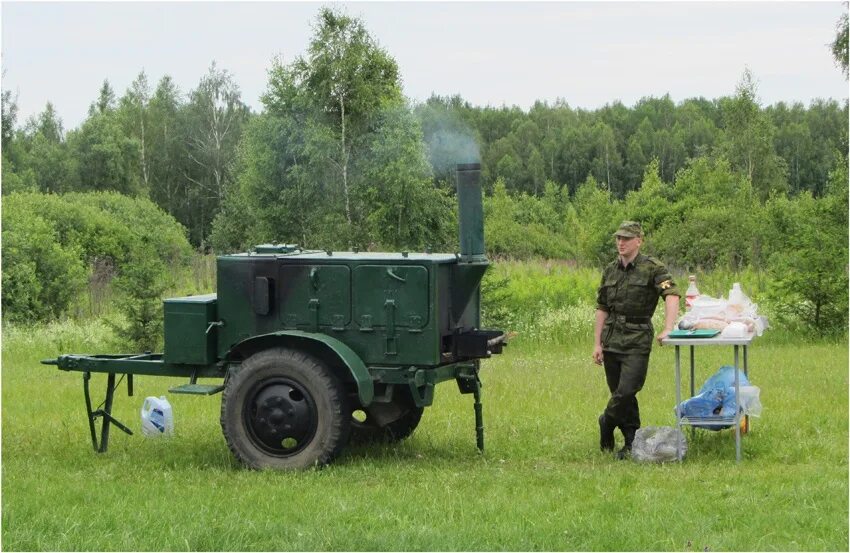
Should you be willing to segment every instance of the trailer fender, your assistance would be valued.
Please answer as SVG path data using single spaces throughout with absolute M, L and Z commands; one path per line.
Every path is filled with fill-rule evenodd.
M 235 345 L 227 354 L 226 360 L 230 361 L 242 354 L 249 351 L 263 349 L 268 345 L 289 342 L 296 346 L 300 342 L 306 342 L 324 347 L 337 357 L 348 370 L 357 386 L 359 400 L 364 407 L 369 405 L 374 397 L 374 385 L 370 373 L 360 357 L 348 346 L 339 340 L 324 334 L 292 330 L 288 330 L 255 336 L 244 340 Z

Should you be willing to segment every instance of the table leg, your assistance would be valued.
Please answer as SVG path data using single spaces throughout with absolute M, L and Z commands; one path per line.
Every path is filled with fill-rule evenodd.
M 690 348 L 690 397 L 694 397 L 695 393 L 695 385 L 694 381 L 695 375 L 694 376 L 695 358 L 695 346 L 691 345 Z
M 744 373 L 748 378 L 748 346 L 744 344 L 743 349 L 743 369 Z M 750 420 L 749 415 L 744 415 L 744 429 L 745 433 L 748 433 L 750 428 Z
M 738 372 L 739 368 L 739 345 L 734 345 L 734 373 L 735 395 L 735 401 L 736 409 L 734 422 L 735 430 L 736 452 L 736 462 L 740 462 L 741 456 L 741 439 L 740 416 L 740 397 L 739 393 L 740 385 L 740 381 Z
M 690 351 L 690 396 L 691 398 L 695 396 L 695 346 L 692 345 L 689 347 Z M 692 441 L 694 439 L 697 429 L 691 424 L 688 429 L 689 435 Z
M 681 434 L 681 415 L 680 411 L 681 397 L 681 387 L 680 364 L 680 346 L 676 345 L 675 348 L 675 371 L 676 393 L 676 401 L 675 408 L 677 431 Z M 680 440 L 677 439 L 677 459 L 681 461 L 682 457 L 681 445 Z

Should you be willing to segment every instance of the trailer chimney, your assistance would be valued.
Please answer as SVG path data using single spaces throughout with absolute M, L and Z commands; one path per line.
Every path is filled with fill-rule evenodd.
M 487 262 L 484 245 L 484 223 L 481 188 L 480 183 L 480 163 L 475 163 L 457 164 L 457 194 L 459 214 L 459 237 L 461 261 L 465 263 Z

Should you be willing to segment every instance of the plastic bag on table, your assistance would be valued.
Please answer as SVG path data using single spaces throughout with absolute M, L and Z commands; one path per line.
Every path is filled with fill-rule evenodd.
M 701 296 L 694 301 L 690 310 L 684 314 L 678 323 L 678 328 L 683 330 L 700 329 L 708 329 L 725 330 L 730 323 L 739 323 L 745 325 L 747 333 L 753 333 L 760 337 L 768 326 L 767 318 L 758 315 L 758 305 L 754 303 L 739 289 L 733 289 L 730 293 L 730 299 Z M 735 328 L 735 337 L 741 337 L 739 328 Z
M 638 462 L 654 462 L 658 463 L 682 460 L 687 450 L 687 442 L 683 433 L 675 427 L 664 427 L 647 426 L 637 430 L 632 446 L 631 457 Z
M 707 296 L 700 296 L 694 301 L 690 310 L 682 316 L 677 327 L 683 330 L 700 329 L 713 329 L 722 330 L 727 325 L 726 316 L 727 303 L 725 299 L 720 299 Z

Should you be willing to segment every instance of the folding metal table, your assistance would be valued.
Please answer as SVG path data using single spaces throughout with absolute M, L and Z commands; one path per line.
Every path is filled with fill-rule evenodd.
M 723 338 L 719 337 L 709 338 L 665 338 L 662 342 L 663 346 L 671 345 L 675 347 L 676 414 L 677 422 L 677 427 L 681 432 L 682 425 L 697 426 L 725 426 L 734 425 L 735 435 L 736 461 L 741 462 L 741 418 L 749 429 L 749 416 L 741 414 L 740 404 L 739 349 L 742 348 L 743 356 L 743 373 L 748 376 L 748 348 L 754 338 L 753 333 L 741 338 Z M 680 346 L 690 346 L 690 398 L 695 395 L 694 375 L 695 347 L 700 346 L 733 346 L 734 352 L 734 378 L 735 400 L 738 407 L 734 417 L 711 416 L 707 417 L 687 417 L 682 415 L 679 410 L 682 401 L 681 396 L 681 371 Z M 680 445 L 677 445 L 677 455 L 680 460 L 683 456 Z

